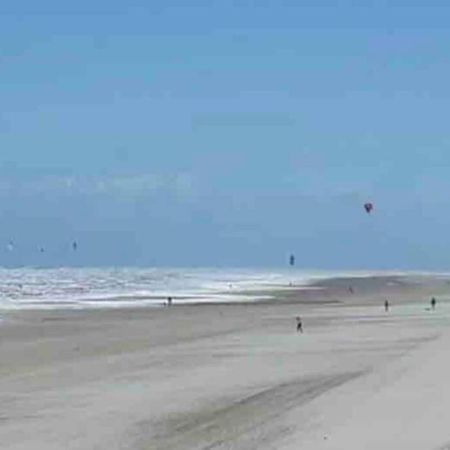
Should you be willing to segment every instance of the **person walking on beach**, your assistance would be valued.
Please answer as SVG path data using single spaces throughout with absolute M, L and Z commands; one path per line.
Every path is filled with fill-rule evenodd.
M 303 333 L 302 321 L 300 317 L 296 317 L 297 325 L 297 332 Z
M 384 305 L 385 311 L 388 312 L 389 310 L 389 304 L 388 300 L 385 300 Z
M 172 304 L 172 297 L 168 297 L 167 302 L 167 306 L 171 306 Z
M 436 305 L 436 301 L 435 297 L 432 297 L 431 302 L 431 306 L 432 310 L 434 310 Z

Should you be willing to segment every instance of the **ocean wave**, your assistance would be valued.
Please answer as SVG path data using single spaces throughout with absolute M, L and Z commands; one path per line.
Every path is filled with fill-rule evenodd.
M 338 277 L 364 277 L 387 273 L 386 272 L 354 271 L 308 271 L 296 269 L 227 269 L 205 268 L 193 269 L 171 268 L 67 268 L 49 269 L 22 268 L 18 269 L 0 269 L 0 309 L 112 307 L 125 306 L 158 306 L 166 303 L 167 297 L 172 297 L 176 303 L 251 301 L 267 297 L 264 293 L 271 290 L 307 286 L 315 281 Z

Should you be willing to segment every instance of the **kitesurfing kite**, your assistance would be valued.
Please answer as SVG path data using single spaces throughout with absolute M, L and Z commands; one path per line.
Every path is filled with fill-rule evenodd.
M 374 208 L 373 204 L 370 202 L 368 202 L 364 204 L 364 208 L 367 214 L 370 214 Z
M 73 250 L 76 251 L 78 247 L 78 245 L 76 241 L 74 241 L 72 245 Z
M 289 262 L 290 266 L 294 266 L 295 264 L 295 255 L 291 254 L 289 260 Z

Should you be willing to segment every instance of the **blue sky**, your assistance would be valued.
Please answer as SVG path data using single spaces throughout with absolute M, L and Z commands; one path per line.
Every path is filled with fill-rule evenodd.
M 135 1 L 97 0 L 72 2 L 19 0 L 0 6 L 0 263 L 8 265 L 157 265 L 284 266 L 290 251 L 296 253 L 298 266 L 320 268 L 450 268 L 450 131 L 448 123 L 450 92 L 450 8 L 445 2 L 385 1 Z M 366 217 L 361 206 L 367 199 L 375 202 L 375 214 Z M 69 248 L 74 239 L 80 243 L 76 255 Z M 13 252 L 6 249 L 10 239 L 16 244 Z

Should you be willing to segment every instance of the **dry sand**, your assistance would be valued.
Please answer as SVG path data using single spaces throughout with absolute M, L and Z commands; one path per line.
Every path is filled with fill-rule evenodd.
M 4 312 L 0 328 L 0 448 L 13 450 L 26 449 L 167 449 L 171 450 L 192 449 L 422 449 L 450 449 L 450 364 L 448 356 L 450 341 L 450 286 L 447 281 L 422 278 L 378 277 L 324 281 L 311 291 L 292 289 L 273 292 L 274 300 L 255 304 L 189 305 L 162 308 L 73 311 L 68 310 Z M 304 319 L 304 334 L 295 333 L 295 318 L 298 314 Z M 439 297 L 436 312 L 427 309 L 431 294 Z M 392 308 L 387 314 L 382 307 L 385 298 L 389 298 Z

